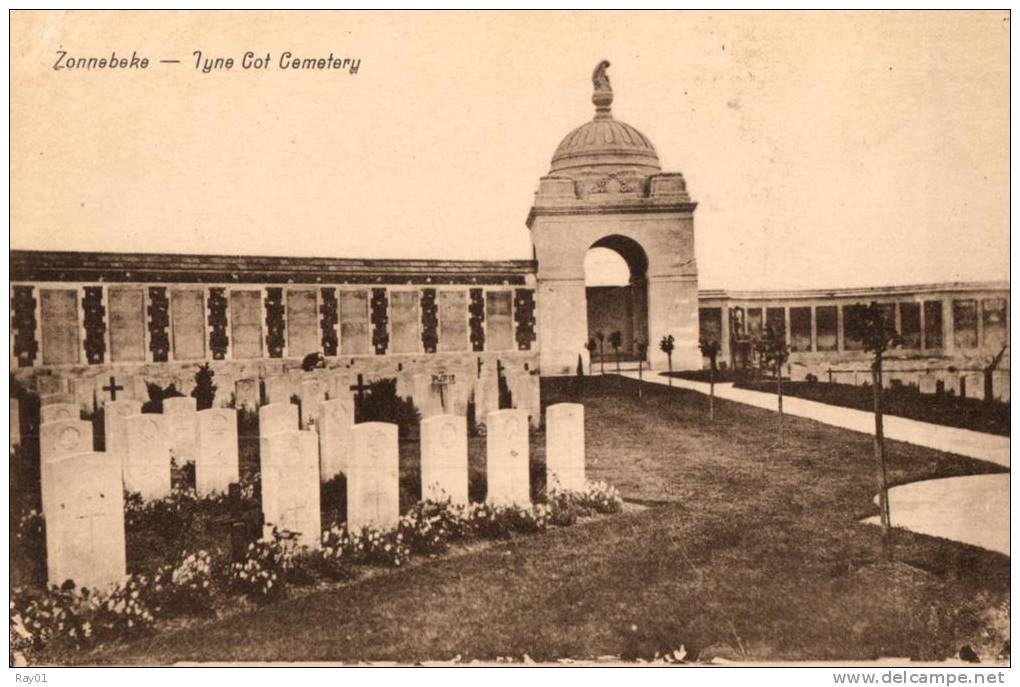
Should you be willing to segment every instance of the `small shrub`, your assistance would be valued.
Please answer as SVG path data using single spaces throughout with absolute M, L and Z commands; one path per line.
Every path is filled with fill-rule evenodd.
M 129 639 L 144 634 L 150 630 L 155 621 L 155 615 L 149 605 L 152 601 L 152 585 L 148 577 L 133 574 L 124 584 L 117 587 L 111 592 L 93 599 L 93 609 L 91 622 L 95 639 L 101 641 L 120 639 Z
M 226 585 L 229 590 L 259 602 L 267 602 L 278 598 L 284 591 L 285 564 L 284 559 L 285 553 L 278 540 L 261 540 L 250 544 L 243 561 L 231 564 L 226 570 Z
M 468 508 L 465 515 L 467 521 L 471 529 L 476 535 L 486 539 L 509 539 L 511 535 L 511 529 L 509 521 L 502 516 L 501 509 L 488 503 L 471 503 Z
M 209 363 L 205 363 L 199 367 L 194 377 L 195 382 L 195 386 L 190 395 L 195 398 L 197 410 L 203 410 L 212 408 L 215 400 L 217 387 L 213 381 L 215 373 L 210 367 Z
M 344 527 L 334 526 L 323 533 L 322 544 L 319 554 L 319 573 L 327 579 L 338 581 L 350 580 L 356 575 L 353 568 L 354 558 L 351 541 Z
M 356 535 L 350 537 L 350 544 L 352 553 L 355 560 L 361 563 L 386 567 L 399 567 L 407 563 L 411 552 L 399 530 L 381 531 L 366 527 Z
M 215 578 L 216 562 L 211 554 L 203 550 L 185 555 L 175 566 L 165 566 L 158 571 L 153 580 L 151 592 L 154 610 L 158 613 L 172 616 L 189 615 L 201 615 L 210 613 L 215 592 Z
M 396 392 L 396 378 L 385 378 L 369 383 L 369 393 L 356 406 L 356 422 L 360 423 L 373 421 L 393 423 L 398 425 L 399 436 L 404 439 L 417 431 L 420 420 L 420 415 L 411 398 L 399 398 Z

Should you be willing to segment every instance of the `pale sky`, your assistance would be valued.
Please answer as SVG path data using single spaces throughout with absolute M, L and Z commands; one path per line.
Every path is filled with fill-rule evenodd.
M 526 219 L 537 184 L 562 136 L 592 117 L 590 72 L 601 58 L 610 59 L 615 115 L 652 139 L 665 171 L 683 173 L 698 207 L 695 216 L 696 250 L 702 288 L 799 288 L 1009 278 L 1009 28 L 1008 13 L 647 13 L 602 11 L 591 13 L 14 13 L 11 23 L 12 248 L 391 258 L 531 258 Z M 244 52 L 321 56 L 360 57 L 360 73 L 233 70 L 205 75 L 193 68 L 193 50 L 240 60 Z M 142 71 L 53 71 L 58 49 L 79 56 L 138 55 L 183 61 Z

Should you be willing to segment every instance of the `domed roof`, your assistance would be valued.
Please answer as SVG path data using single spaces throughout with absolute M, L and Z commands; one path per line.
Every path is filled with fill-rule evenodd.
M 552 159 L 551 174 L 573 171 L 597 171 L 590 168 L 609 165 L 647 168 L 648 174 L 661 171 L 658 156 L 650 140 L 634 127 L 609 117 L 597 117 L 593 120 L 575 129 L 567 135 L 559 145 Z
M 593 120 L 571 131 L 559 145 L 552 159 L 550 175 L 572 176 L 610 172 L 625 168 L 644 174 L 653 174 L 661 171 L 658 156 L 650 140 L 634 127 L 614 119 L 611 113 L 613 95 L 605 69 L 610 65 L 604 60 L 596 69 L 592 77 L 594 88 L 592 102 L 597 106 Z

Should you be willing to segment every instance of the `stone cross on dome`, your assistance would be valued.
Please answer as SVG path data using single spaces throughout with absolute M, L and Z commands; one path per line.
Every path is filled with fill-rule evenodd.
M 592 101 L 596 108 L 595 119 L 611 119 L 611 105 L 613 101 L 613 93 L 609 78 L 606 70 L 611 66 L 609 60 L 602 60 L 596 67 L 592 75 L 592 79 L 594 90 Z

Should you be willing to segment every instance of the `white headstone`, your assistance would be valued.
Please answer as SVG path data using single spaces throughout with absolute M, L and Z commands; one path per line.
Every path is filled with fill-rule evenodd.
M 354 405 L 352 400 L 337 399 L 324 401 L 320 405 L 316 424 L 319 435 L 320 451 L 320 471 L 322 480 L 326 481 L 342 472 L 346 474 L 348 461 L 353 450 L 351 442 L 351 429 L 354 424 Z
M 61 404 L 78 405 L 74 395 L 68 392 L 57 392 L 40 396 L 40 406 L 44 407 Z
M 255 410 L 260 404 L 260 399 L 259 384 L 257 379 L 246 378 L 237 380 L 235 384 L 235 406 L 239 409 Z
M 569 403 L 559 403 L 548 407 L 546 411 L 546 449 L 547 489 L 551 490 L 555 488 L 563 490 L 580 491 L 585 487 L 585 450 L 584 405 Z
M 88 452 L 61 457 L 48 466 L 52 504 L 46 513 L 47 574 L 49 584 L 58 585 L 71 578 L 78 587 L 98 588 L 122 581 L 126 574 L 126 547 L 123 496 L 120 464 L 102 453 Z
M 370 422 L 353 425 L 352 436 L 354 449 L 347 477 L 347 521 L 349 532 L 357 532 L 364 527 L 386 530 L 395 527 L 399 519 L 399 481 L 398 426 L 390 423 Z
M 198 422 L 195 398 L 187 396 L 163 399 L 163 414 L 170 419 L 171 445 L 172 452 L 178 466 L 195 461 L 197 452 L 197 442 Z
M 126 429 L 126 451 L 123 457 L 123 470 L 124 488 L 130 492 L 139 492 L 145 501 L 166 497 L 171 491 L 171 421 L 173 416 L 148 413 L 127 417 L 124 421 Z
M 93 428 L 90 422 L 77 419 L 50 421 L 40 426 L 40 462 L 41 494 L 44 513 L 50 509 L 53 482 L 49 472 L 49 465 L 66 456 L 93 452 Z M 119 466 L 119 461 L 113 461 Z
M 69 392 L 73 397 L 75 403 L 90 412 L 94 410 L 96 406 L 95 389 L 95 383 L 96 381 L 94 377 L 83 377 L 69 380 Z
M 260 454 L 264 456 L 268 450 L 266 441 L 270 436 L 282 432 L 300 430 L 298 406 L 289 402 L 270 403 L 259 408 L 259 422 Z
M 67 380 L 63 378 L 46 375 L 42 375 L 36 378 L 36 387 L 37 393 L 41 396 L 49 394 L 58 393 L 67 391 Z
M 40 426 L 40 455 L 43 463 L 53 459 L 77 453 L 93 452 L 93 428 L 91 422 L 80 420 L 76 414 L 73 419 L 56 420 L 45 423 Z
M 508 373 L 507 382 L 510 386 L 513 402 L 513 407 L 525 410 L 528 414 L 531 425 L 537 428 L 541 423 L 541 412 L 539 382 L 539 377 L 523 370 Z
M 301 406 L 300 411 L 301 428 L 309 428 L 312 420 L 318 417 L 320 404 L 326 399 L 326 381 L 319 376 L 311 376 L 302 379 L 300 387 Z
M 140 414 L 142 404 L 135 400 L 119 400 L 107 402 L 104 406 L 105 451 L 109 454 L 115 454 L 122 455 L 126 448 L 126 430 L 125 419 L 130 416 Z
M 67 420 L 75 420 L 80 419 L 81 414 L 78 406 L 73 403 L 54 403 L 40 406 L 40 424 L 46 424 L 52 422 Z
M 993 399 L 1003 402 L 1010 402 L 1010 371 L 995 371 L 992 373 L 993 393 Z
M 428 373 L 416 373 L 413 378 L 413 401 L 422 419 L 444 414 L 443 404 L 446 392 L 445 384 L 436 384 L 432 382 L 442 380 L 442 377 Z
M 289 378 L 281 376 L 271 376 L 264 379 L 267 404 L 290 403 L 293 392 L 293 387 Z
M 20 401 L 16 398 L 10 398 L 10 448 L 12 449 L 21 444 L 20 423 Z
M 489 413 L 496 412 L 499 408 L 498 381 L 495 369 L 489 369 L 487 365 L 483 370 L 482 375 L 474 380 L 474 409 L 476 425 L 485 425 Z
M 529 446 L 528 421 L 527 412 L 517 409 L 506 409 L 488 413 L 486 425 L 487 463 L 487 500 L 498 505 L 518 504 L 523 505 L 530 503 Z
M 215 408 L 198 411 L 198 447 L 196 461 L 196 491 L 199 496 L 215 493 L 226 493 L 230 483 L 239 481 L 239 467 L 237 421 L 237 413 L 234 409 Z
M 224 408 L 228 407 L 231 401 L 235 401 L 234 405 L 236 406 L 235 389 L 235 380 L 233 376 L 225 372 L 217 372 L 214 376 L 213 382 L 216 387 L 213 407 L 218 408 Z
M 299 543 L 312 548 L 318 548 L 321 536 L 320 491 L 318 444 L 317 434 L 309 431 L 290 430 L 273 434 L 264 440 L 265 450 L 262 462 L 262 505 L 266 527 L 289 531 L 298 535 Z
M 466 505 L 468 501 L 468 464 L 466 418 L 462 416 L 450 415 L 435 415 L 422 421 L 420 434 L 421 444 L 421 488 L 422 498 L 440 501 L 449 498 L 452 503 Z
M 934 394 L 936 391 L 936 386 L 937 376 L 933 373 L 925 373 L 920 376 L 919 383 L 919 392 L 925 394 Z

